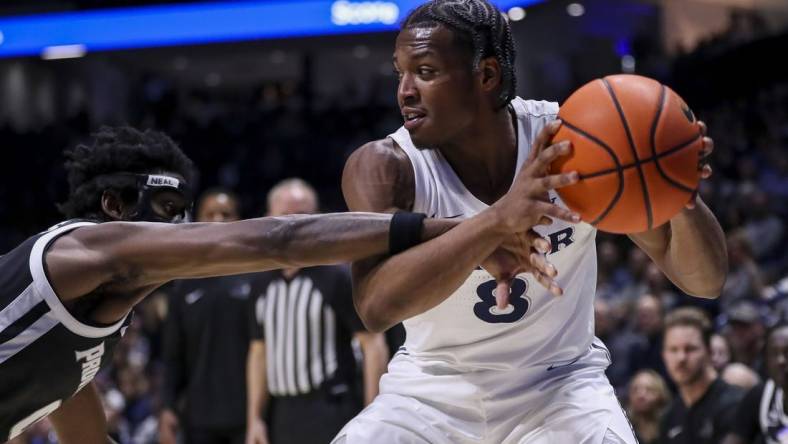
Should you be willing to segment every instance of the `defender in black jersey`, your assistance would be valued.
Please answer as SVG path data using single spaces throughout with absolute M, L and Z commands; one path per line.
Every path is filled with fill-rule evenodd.
M 500 239 L 499 245 L 520 245 L 514 253 L 530 268 L 544 266 L 527 262 L 531 245 L 522 222 L 533 209 L 522 193 L 510 193 L 486 211 L 461 223 L 455 220 L 431 220 L 405 215 L 354 213 L 268 217 L 228 223 L 170 224 L 185 220 L 191 201 L 192 164 L 170 138 L 160 132 L 120 128 L 103 128 L 89 145 L 80 145 L 68 152 L 69 199 L 61 208 L 71 219 L 29 239 L 0 258 L 0 441 L 6 441 L 48 415 L 62 444 L 95 444 L 109 442 L 102 405 L 91 380 L 108 362 L 133 306 L 167 281 L 347 262 L 403 250 L 448 231 L 449 240 L 456 231 Z
M 788 442 L 788 410 L 785 397 L 788 390 L 788 324 L 783 323 L 771 329 L 766 340 L 766 362 L 769 375 L 769 379 L 749 390 L 739 405 L 733 423 L 731 433 L 724 439 L 723 444 L 779 444 Z

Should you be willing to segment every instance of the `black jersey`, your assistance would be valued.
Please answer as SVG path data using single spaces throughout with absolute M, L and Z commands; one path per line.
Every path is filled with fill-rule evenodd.
M 738 387 L 730 385 L 718 378 L 711 384 L 703 395 L 691 406 L 686 406 L 679 395 L 674 399 L 663 416 L 660 426 L 660 437 L 658 441 L 661 444 L 718 444 L 731 429 L 736 412 L 736 408 L 744 394 L 744 390 Z
M 68 221 L 30 238 L 8 253 L 0 257 L 0 443 L 12 438 L 31 425 L 49 414 L 90 382 L 99 370 L 111 362 L 111 351 L 121 336 L 122 327 L 128 318 L 106 327 L 91 326 L 78 321 L 69 313 L 51 287 L 44 262 L 44 253 L 54 240 L 73 229 L 94 223 Z
M 764 383 L 760 383 L 749 391 L 739 405 L 733 427 L 732 432 L 746 442 L 757 444 L 779 444 L 788 439 L 788 416 L 785 411 L 784 392 L 773 380 L 769 379 Z
M 187 428 L 195 428 L 216 430 L 244 427 L 246 419 L 246 393 L 245 374 L 249 335 L 247 324 L 248 299 L 251 293 L 253 275 L 234 275 L 218 277 L 177 281 L 165 290 L 169 295 L 168 310 L 163 332 L 163 347 L 165 370 L 163 401 L 166 406 L 176 410 L 176 399 L 183 397 L 183 419 Z

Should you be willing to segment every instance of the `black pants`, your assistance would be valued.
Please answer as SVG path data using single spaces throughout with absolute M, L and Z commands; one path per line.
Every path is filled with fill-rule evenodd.
M 343 426 L 353 418 L 361 409 L 361 402 L 349 392 L 338 395 L 330 395 L 322 390 L 316 393 L 290 397 L 278 397 L 272 398 L 268 427 L 270 444 L 329 444 Z
M 244 444 L 246 431 L 245 427 L 227 428 L 210 428 L 188 427 L 184 432 L 184 444 Z

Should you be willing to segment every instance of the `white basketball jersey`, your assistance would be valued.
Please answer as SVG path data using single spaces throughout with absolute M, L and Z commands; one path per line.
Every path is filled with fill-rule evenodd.
M 595 228 L 585 223 L 573 224 L 555 220 L 552 225 L 536 227 L 536 231 L 550 240 L 553 248 L 547 257 L 558 269 L 557 283 L 565 290 L 561 297 L 554 297 L 529 274 L 521 274 L 514 280 L 509 307 L 498 312 L 493 292 L 496 286 L 493 276 L 478 267 L 454 293 L 439 305 L 426 312 L 404 321 L 407 335 L 404 347 L 411 356 L 417 357 L 420 361 L 461 371 L 484 369 L 509 369 L 537 365 L 559 365 L 573 361 L 588 350 L 594 337 L 593 305 L 597 272 L 595 241 Z M 415 181 L 415 198 L 413 210 L 435 218 L 470 217 L 489 207 L 468 191 L 445 158 L 438 150 L 416 148 L 406 129 L 402 127 L 390 136 L 407 154 L 414 169 Z M 543 127 L 557 117 L 558 105 L 552 102 L 524 100 L 518 97 L 511 102 L 517 116 L 518 146 L 517 169 L 518 173 L 528 155 L 532 142 Z M 555 191 L 549 196 L 563 206 Z

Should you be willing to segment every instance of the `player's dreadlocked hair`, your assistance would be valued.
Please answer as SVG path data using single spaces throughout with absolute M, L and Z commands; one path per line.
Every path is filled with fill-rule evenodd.
M 466 46 L 473 54 L 472 70 L 476 70 L 481 59 L 492 56 L 498 60 L 502 70 L 502 87 L 499 96 L 499 107 L 505 106 L 515 97 L 516 79 L 514 71 L 515 51 L 511 30 L 508 22 L 500 11 L 486 0 L 431 0 L 412 11 L 402 24 L 402 29 L 424 26 L 432 26 L 443 25 L 453 31 L 458 42 Z
M 67 172 L 70 192 L 67 201 L 59 206 L 59 210 L 70 218 L 86 218 L 107 220 L 101 208 L 101 198 L 104 190 L 111 189 L 117 191 L 125 203 L 135 202 L 137 195 L 135 182 L 122 176 L 110 176 L 114 173 L 125 172 L 142 174 L 160 172 L 169 172 L 181 174 L 189 184 L 193 181 L 194 171 L 192 162 L 166 134 L 154 130 L 139 131 L 133 128 L 125 127 L 104 127 L 92 135 L 92 144 L 81 144 L 65 152 Z

